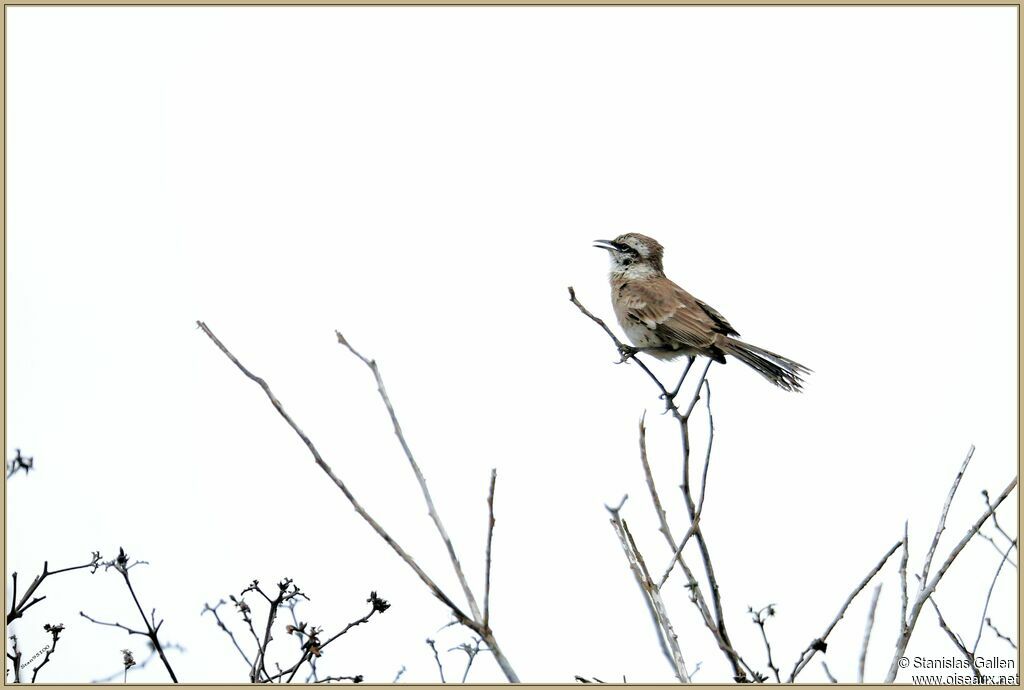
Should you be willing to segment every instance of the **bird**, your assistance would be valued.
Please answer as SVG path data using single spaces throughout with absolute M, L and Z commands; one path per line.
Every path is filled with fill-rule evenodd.
M 666 276 L 663 265 L 664 247 L 656 240 L 640 233 L 627 233 L 610 240 L 594 240 L 594 246 L 608 251 L 611 259 L 610 283 L 613 307 L 617 319 L 633 346 L 624 345 L 621 351 L 624 359 L 641 352 L 662 360 L 672 360 L 684 355 L 688 357 L 703 356 L 720 363 L 726 363 L 726 356 L 731 355 L 753 369 L 770 382 L 787 391 L 801 391 L 804 376 L 812 371 L 796 361 L 738 339 L 739 333 L 720 312 L 680 287 Z

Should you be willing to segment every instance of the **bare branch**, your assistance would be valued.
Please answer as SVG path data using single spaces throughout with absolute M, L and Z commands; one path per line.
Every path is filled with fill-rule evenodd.
M 492 467 L 489 491 L 487 500 L 489 516 L 485 555 L 485 576 L 484 607 L 482 623 L 484 628 L 489 628 L 490 602 L 492 554 L 492 543 L 495 524 L 494 505 L 494 500 L 496 481 L 496 469 Z M 472 664 L 472 656 L 469 663 Z
M 233 633 L 224 623 L 220 618 L 217 612 L 218 608 L 226 603 L 222 598 L 216 605 L 212 607 L 207 603 L 205 603 L 201 615 L 208 612 L 212 613 L 219 628 L 227 634 L 234 646 L 246 663 L 246 667 L 252 668 L 252 663 L 247 656 L 235 637 Z
M 883 583 L 880 582 L 874 589 L 868 612 L 864 635 L 858 662 L 858 668 L 857 683 L 864 683 L 864 678 L 867 653 L 875 618 L 876 610 Z
M 388 395 L 376 361 L 365 357 L 354 349 L 343 336 L 340 331 L 336 331 L 337 340 L 370 369 L 376 382 L 379 394 L 386 408 L 392 423 L 394 432 L 413 471 L 427 506 L 429 515 L 444 543 L 454 570 L 468 603 L 474 621 L 482 622 L 482 617 L 475 598 L 471 590 L 450 538 L 435 507 L 424 476 L 410 449 Z
M 137 634 L 148 638 L 153 648 L 159 656 L 173 682 L 177 683 L 178 681 L 166 655 L 158 636 L 158 632 L 164 621 L 156 622 L 154 608 L 148 619 L 135 592 L 129 576 L 129 558 L 122 547 L 117 557 L 111 562 L 111 566 L 122 576 L 145 626 L 145 630 L 136 630 L 117 622 L 111 623 L 100 621 L 89 616 L 80 611 L 80 615 L 95 624 L 123 629 L 130 635 Z
M 975 448 L 972 444 L 955 478 L 943 507 L 938 525 L 934 534 L 932 541 L 925 558 L 920 580 L 920 590 L 923 590 L 927 583 L 930 567 L 940 538 L 942 533 L 945 529 L 945 524 L 948 513 L 960 482 L 973 456 Z
M 979 531 L 978 536 L 985 540 L 1001 555 L 1004 553 L 1003 550 L 996 542 L 993 538 L 983 532 Z M 1016 569 L 1019 569 L 1017 563 L 1011 558 L 1007 558 L 1007 563 Z
M 658 588 L 651 579 L 650 575 L 625 522 L 621 520 L 618 510 L 610 510 L 612 517 L 610 521 L 623 549 L 632 572 L 647 600 L 661 638 L 665 641 L 669 653 L 666 655 L 678 680 L 688 684 L 689 678 L 674 629 L 670 621 Z
M 706 393 L 706 403 L 709 427 L 707 447 L 701 481 L 700 495 L 694 520 L 694 524 L 697 524 L 702 513 L 706 492 L 707 477 L 710 464 L 715 430 L 711 404 L 711 393 L 709 381 L 705 378 L 703 382 Z
M 997 637 L 1003 640 L 1015 650 L 1018 649 L 1017 645 L 1009 636 L 1005 635 L 992 623 L 991 618 L 985 618 L 985 625 L 990 628 Z
M 57 646 L 60 634 L 64 631 L 65 626 L 61 624 L 46 624 L 43 629 L 51 634 L 52 641 L 52 645 L 47 648 L 44 658 L 41 663 L 33 668 L 33 672 L 31 682 L 35 683 L 40 669 L 48 663 Z
M 1011 537 L 999 524 L 994 510 L 992 516 L 993 525 L 995 528 L 1007 541 L 1011 543 L 1011 549 L 1017 549 L 1017 540 Z M 982 490 L 981 493 L 986 503 L 986 507 L 991 508 L 990 497 L 987 490 Z
M 568 290 L 571 302 L 586 316 L 596 323 L 611 339 L 622 357 L 618 363 L 630 360 L 637 364 L 651 379 L 659 389 L 668 409 L 674 409 L 674 397 L 651 370 L 637 357 L 635 353 L 627 354 L 628 350 L 627 346 L 619 340 L 612 330 L 606 325 L 604 321 L 594 315 L 581 304 L 576 297 L 574 289 L 570 286 Z
M 901 593 L 900 635 L 904 634 L 907 628 L 907 615 L 909 606 L 908 583 L 908 577 L 907 570 L 909 559 L 909 550 L 908 521 L 905 521 L 904 528 L 903 547 L 899 570 Z
M 899 670 L 898 661 L 904 654 L 923 607 L 928 598 L 932 595 L 941 579 L 966 545 L 1018 484 L 1016 476 L 1004 490 L 996 500 L 972 526 L 967 533 L 953 549 L 946 560 L 920 593 L 910 613 L 905 630 L 898 639 L 893 658 L 885 682 L 890 683 L 894 682 Z
M 948 625 L 941 613 L 941 612 L 933 596 L 928 599 L 935 611 L 940 628 L 942 629 L 968 662 L 969 667 L 971 668 L 976 679 L 981 680 L 982 676 L 978 669 L 976 668 L 974 660 L 974 655 L 971 651 L 967 649 L 959 635 L 955 634 Z
M 904 542 L 900 541 L 893 545 L 876 565 L 848 596 L 842 605 L 837 615 L 827 627 L 822 635 L 812 641 L 801 655 L 787 681 L 789 683 L 794 682 L 797 676 L 809 662 L 817 651 L 825 651 L 827 645 L 826 641 L 830 633 L 844 616 L 847 609 L 859 592 L 864 589 L 871 580 L 882 568 L 888 560 L 901 546 Z
M 428 638 L 426 642 L 430 647 L 433 652 L 434 657 L 439 671 L 440 679 L 442 684 L 446 683 L 444 673 L 443 666 L 440 660 L 438 652 L 436 648 L 434 640 Z
M 988 589 L 975 642 L 971 650 L 972 656 L 976 654 L 985 625 L 987 618 L 987 614 L 994 588 L 1003 567 L 1006 563 L 1012 548 L 1016 546 L 1016 540 L 1013 540 L 1011 547 L 1006 550 L 998 566 Z
M 12 652 L 6 654 L 7 657 L 12 663 L 14 674 L 14 683 L 21 683 L 21 679 L 22 655 L 18 648 L 18 643 L 16 635 L 13 634 L 8 637 L 12 644 Z
M 839 682 L 834 676 L 831 672 L 825 660 L 822 660 L 822 666 L 827 678 L 829 682 L 835 684 Z
M 261 387 L 273 406 L 300 438 L 306 446 L 316 463 L 339 489 L 356 511 L 414 572 L 433 594 L 437 598 L 449 608 L 459 623 L 471 629 L 483 638 L 494 655 L 497 662 L 510 682 L 519 682 L 517 675 L 500 649 L 492 632 L 484 627 L 476 620 L 463 612 L 459 607 L 426 573 L 418 564 L 361 505 L 349 489 L 324 460 L 316 447 L 309 438 L 290 417 L 264 380 L 250 372 L 224 345 L 203 322 L 198 321 L 197 325 L 244 375 Z
M 17 572 L 12 573 L 12 581 L 11 608 L 7 615 L 6 620 L 8 625 L 24 615 L 27 610 L 36 604 L 44 600 L 46 596 L 32 597 L 47 577 L 67 572 L 88 568 L 95 573 L 100 564 L 101 557 L 99 552 L 93 552 L 90 562 L 79 565 L 67 567 L 52 571 L 48 570 L 48 562 L 44 562 L 42 572 L 34 578 L 19 600 L 17 594 L 18 589 Z
M 775 664 L 773 660 L 771 648 L 765 629 L 765 624 L 767 619 L 775 615 L 775 604 L 771 604 L 755 611 L 752 607 L 748 607 L 748 612 L 751 614 L 753 623 L 758 626 L 766 649 L 768 667 L 774 674 L 777 683 L 781 683 L 779 669 Z

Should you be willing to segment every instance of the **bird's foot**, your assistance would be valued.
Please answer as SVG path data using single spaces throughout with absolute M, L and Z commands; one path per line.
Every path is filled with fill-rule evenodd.
M 622 344 L 617 348 L 621 358 L 618 363 L 623 363 L 637 354 L 640 350 L 639 348 L 623 344 Z

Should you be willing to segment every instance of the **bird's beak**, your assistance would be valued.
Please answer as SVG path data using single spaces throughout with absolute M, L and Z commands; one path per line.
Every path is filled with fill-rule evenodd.
M 593 246 L 599 248 L 611 251 L 619 251 L 619 246 L 615 242 L 608 240 L 595 240 Z

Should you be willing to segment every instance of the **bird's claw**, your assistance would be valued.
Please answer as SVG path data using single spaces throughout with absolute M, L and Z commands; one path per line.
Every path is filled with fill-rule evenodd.
M 621 358 L 618 363 L 624 363 L 639 352 L 639 348 L 623 344 L 622 344 L 617 348 Z

